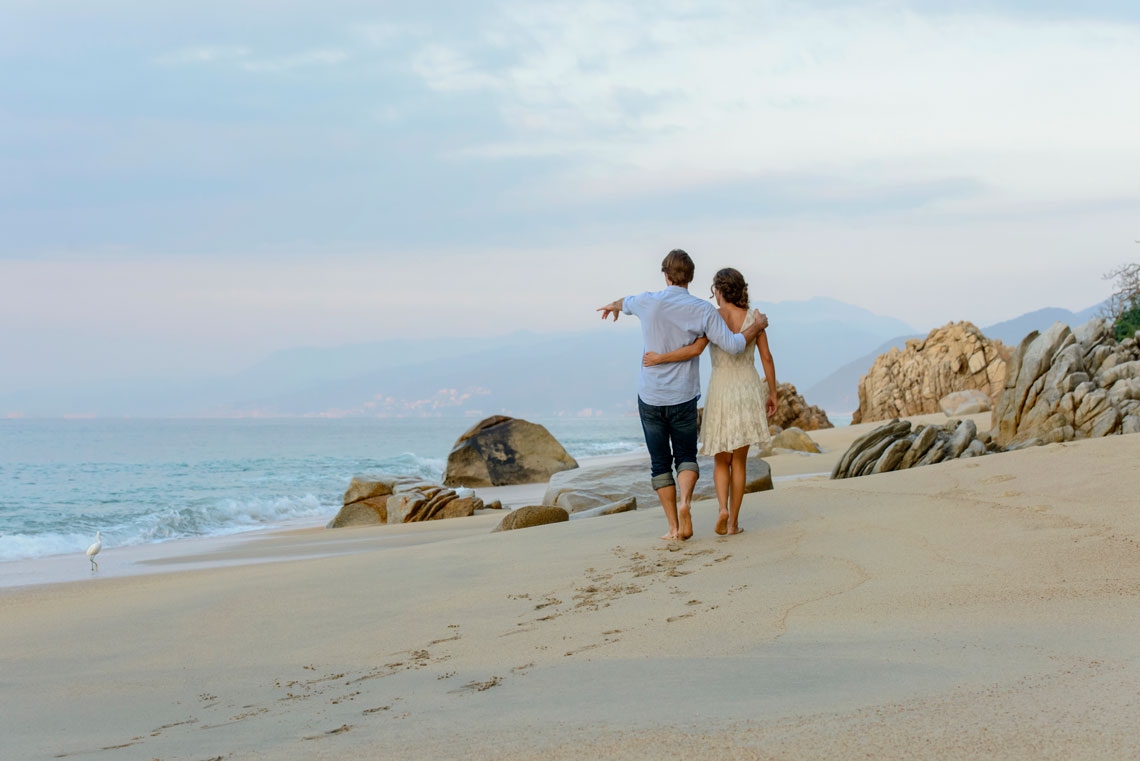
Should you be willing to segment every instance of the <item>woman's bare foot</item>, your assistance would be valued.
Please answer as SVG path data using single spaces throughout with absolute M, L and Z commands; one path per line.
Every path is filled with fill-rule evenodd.
M 727 526 L 729 518 L 729 513 L 726 509 L 722 509 L 718 514 L 718 517 L 714 529 L 716 534 L 721 535 L 725 535 L 727 532 Z
M 680 536 L 675 532 L 672 531 L 662 536 L 659 538 L 666 541 L 680 541 Z
M 679 507 L 678 511 L 679 523 L 679 539 L 686 540 L 693 536 L 693 529 L 691 517 L 691 506 L 686 504 Z
M 745 531 L 741 527 L 737 526 L 730 526 L 727 532 L 729 535 L 733 535 L 742 533 Z

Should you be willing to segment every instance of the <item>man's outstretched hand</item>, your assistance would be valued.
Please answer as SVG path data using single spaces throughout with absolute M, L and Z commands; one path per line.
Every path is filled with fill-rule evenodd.
M 619 300 L 607 305 L 599 308 L 595 311 L 602 312 L 602 320 L 604 321 L 612 314 L 614 322 L 616 322 L 622 310 L 622 300 Z

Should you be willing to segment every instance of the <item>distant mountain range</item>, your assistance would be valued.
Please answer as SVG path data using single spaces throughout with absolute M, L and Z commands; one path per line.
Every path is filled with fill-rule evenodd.
M 622 318 L 617 325 L 601 324 L 586 332 L 544 335 L 522 332 L 489 338 L 389 339 L 343 346 L 300 348 L 276 352 L 237 375 L 206 380 L 178 380 L 92 384 L 79 382 L 56 389 L 36 389 L 0 396 L 0 417 L 15 411 L 27 416 L 57 416 L 76 413 L 103 416 L 472 416 L 502 413 L 535 416 L 634 413 L 636 406 L 636 385 L 642 345 L 636 318 Z M 917 334 L 907 323 L 829 298 L 803 301 L 755 304 L 771 319 L 770 340 L 780 379 L 795 383 L 811 403 L 840 412 L 855 408 L 858 381 L 879 354 Z M 983 329 L 986 334 L 1015 345 L 1029 330 L 1045 328 L 1057 318 L 1074 324 L 1092 309 L 1078 314 L 1059 309 L 1044 309 Z M 705 355 L 701 374 L 707 379 L 709 361 Z
M 903 349 L 907 340 L 926 336 L 912 333 L 899 335 L 885 342 L 866 354 L 842 366 L 821 380 L 801 392 L 810 403 L 818 405 L 829 411 L 851 412 L 858 407 L 858 386 L 861 379 L 870 369 L 878 357 L 894 348 Z M 1043 308 L 1012 319 L 981 328 L 984 335 L 992 339 L 997 339 L 1012 347 L 1016 347 L 1024 337 L 1035 330 L 1042 331 L 1058 321 L 1074 327 L 1084 323 L 1096 316 L 1102 305 L 1099 304 L 1076 313 L 1062 308 Z

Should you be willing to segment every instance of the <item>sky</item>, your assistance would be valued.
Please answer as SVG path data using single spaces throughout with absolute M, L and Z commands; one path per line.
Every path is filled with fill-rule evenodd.
M 719 2 L 424 2 L 80 1 L 0 2 L 0 391 L 66 380 L 207 375 L 242 369 L 277 349 L 383 339 L 591 329 L 595 307 L 627 293 L 658 287 L 660 257 L 678 245 L 695 256 L 699 293 L 719 266 L 737 266 L 764 301 L 835 297 L 926 329 L 960 318 L 988 324 L 1048 305 L 1082 310 L 1109 295 L 1101 273 L 1140 254 L 1140 97 L 1140 5 L 1134 2 Z

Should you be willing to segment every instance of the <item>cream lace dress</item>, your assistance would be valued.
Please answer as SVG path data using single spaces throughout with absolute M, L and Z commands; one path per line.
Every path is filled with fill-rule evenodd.
M 700 437 L 701 443 L 700 453 L 706 455 L 730 451 L 746 445 L 769 446 L 771 439 L 768 428 L 766 406 L 768 390 L 755 365 L 756 342 L 752 341 L 738 356 L 730 354 L 710 344 L 712 370 L 707 389 Z M 749 311 L 740 330 L 746 329 L 754 319 L 753 312 Z

